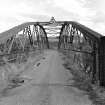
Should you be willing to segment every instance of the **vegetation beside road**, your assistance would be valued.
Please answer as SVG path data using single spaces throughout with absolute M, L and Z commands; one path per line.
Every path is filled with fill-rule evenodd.
M 20 61 L 17 61 L 13 63 L 9 63 L 6 58 L 3 58 L 3 59 L 5 63 L 5 65 L 1 66 L 0 67 L 0 96 L 5 96 L 6 92 L 11 89 L 15 88 L 22 85 L 24 82 L 26 78 L 23 77 L 22 74 L 23 73 L 30 69 L 34 69 L 33 68 L 36 62 L 40 60 L 43 56 L 42 55 L 42 51 L 38 51 L 38 50 L 35 52 L 31 52 L 30 51 L 29 56 L 25 56 L 25 58 L 26 60 L 20 63 L 18 62 Z
M 85 92 L 87 96 L 88 94 L 89 98 L 90 99 L 91 99 L 93 103 L 93 105 L 105 105 L 105 88 L 99 87 L 99 85 L 97 84 L 92 84 L 92 75 L 86 72 L 83 71 L 86 71 L 80 68 L 82 67 L 78 64 L 77 63 L 78 58 L 75 58 L 75 61 L 74 58 L 75 53 L 66 51 L 63 50 L 62 52 L 64 56 L 64 58 L 63 58 L 65 62 L 64 65 L 64 67 L 72 73 L 74 77 L 73 78 L 74 81 L 73 86 L 74 86 L 79 89 Z

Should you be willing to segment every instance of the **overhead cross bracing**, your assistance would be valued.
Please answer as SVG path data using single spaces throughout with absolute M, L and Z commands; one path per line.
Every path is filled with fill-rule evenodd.
M 61 28 L 61 26 L 43 26 L 48 36 L 55 36 L 59 36 Z M 50 34 L 51 34 L 52 35 L 50 35 Z

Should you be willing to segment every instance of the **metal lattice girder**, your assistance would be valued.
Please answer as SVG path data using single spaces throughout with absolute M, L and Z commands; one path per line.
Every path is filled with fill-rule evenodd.
M 47 34 L 43 27 L 44 26 L 39 25 L 39 26 L 43 31 L 46 39 L 46 43 L 48 49 L 49 48 L 49 44 Z
M 89 54 L 90 53 L 92 55 L 93 59 L 93 64 L 92 73 L 93 79 L 92 77 L 93 81 L 91 82 L 96 82 L 94 81 L 98 80 L 100 81 L 100 85 L 103 86 L 105 86 L 105 66 L 104 66 L 105 61 L 104 57 L 105 59 L 104 55 L 105 57 L 105 38 L 100 34 L 78 23 L 74 22 L 64 22 L 66 23 L 62 24 L 61 32 L 60 33 L 58 46 L 60 49 L 61 44 L 64 44 L 64 41 L 63 41 L 65 37 L 63 37 L 67 35 L 69 36 L 70 34 L 70 38 L 71 42 L 73 42 L 74 39 L 75 41 L 74 37 L 77 37 L 78 42 L 77 46 L 79 46 L 79 42 L 80 44 L 83 43 L 81 46 L 85 46 L 86 45 L 91 47 L 87 48 L 88 49 L 91 51 L 86 51 L 88 50 L 85 51 L 86 48 L 82 48 L 78 50 L 79 49 L 70 49 L 70 51 L 72 51 L 84 53 L 87 54 L 85 53 Z M 71 25 L 70 26 L 70 27 L 67 26 Z M 74 43 L 72 43 L 72 44 L 74 45 Z
M 70 40 L 71 44 L 72 43 L 74 35 L 78 34 L 76 35 L 78 35 L 78 40 L 80 36 L 81 37 L 78 33 L 78 31 L 83 34 L 83 36 L 86 40 L 88 37 L 89 40 L 86 41 L 88 41 L 91 39 L 92 40 L 98 42 L 100 39 L 101 35 L 95 32 L 88 28 L 86 28 L 86 27 L 75 22 L 69 22 L 71 21 L 67 22 L 67 21 L 63 23 L 65 24 L 62 24 L 61 33 L 60 31 L 60 35 L 59 39 L 60 37 L 59 43 L 59 47 L 61 45 L 61 41 L 64 40 L 62 38 L 64 37 L 62 37 L 65 33 L 65 35 L 69 34 L 70 32 L 70 38 L 69 36 Z M 97 34 L 95 35 L 91 35 L 92 34 Z M 70 24 L 70 28 L 68 28 L 69 26 Z M 83 27 L 83 31 L 82 29 Z M 85 28 L 85 32 L 84 30 Z M 69 33 L 68 32 L 69 30 Z M 90 36 L 89 34 L 90 33 Z
M 45 43 L 47 46 L 47 48 L 49 48 L 48 37 L 47 39 L 47 34 L 44 29 L 43 26 L 42 26 L 38 24 L 34 25 L 35 27 L 35 28 L 37 39 L 38 44 L 41 44 L 42 38 L 41 40 L 42 36 L 42 33 L 44 38 L 45 36 L 46 41 L 45 39 Z

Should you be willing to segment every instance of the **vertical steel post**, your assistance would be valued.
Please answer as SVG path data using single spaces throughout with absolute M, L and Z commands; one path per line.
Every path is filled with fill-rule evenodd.
M 93 64 L 92 77 L 92 83 L 95 83 L 96 77 L 96 42 L 93 42 Z
M 101 37 L 100 43 L 99 46 L 99 76 L 100 86 L 104 86 L 105 88 L 105 37 Z

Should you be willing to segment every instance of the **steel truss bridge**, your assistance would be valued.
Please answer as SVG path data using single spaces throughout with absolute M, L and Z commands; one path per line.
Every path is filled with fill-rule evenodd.
M 54 21 L 56 20 L 52 17 L 50 21 L 48 22 L 32 22 L 24 23 L 13 28 L 0 34 L 0 57 L 11 55 L 13 54 L 24 53 L 28 51 L 29 51 L 29 49 L 33 50 L 42 49 L 48 49 L 50 48 L 48 39 L 48 35 L 57 35 L 59 39 L 58 44 L 58 49 L 61 49 L 75 52 L 79 52 L 80 54 L 84 54 L 87 58 L 88 56 L 93 59 L 92 60 L 91 68 L 92 70 L 93 79 L 98 80 L 99 80 L 101 86 L 105 86 L 105 37 L 102 35 L 94 31 L 79 23 L 72 21 Z

